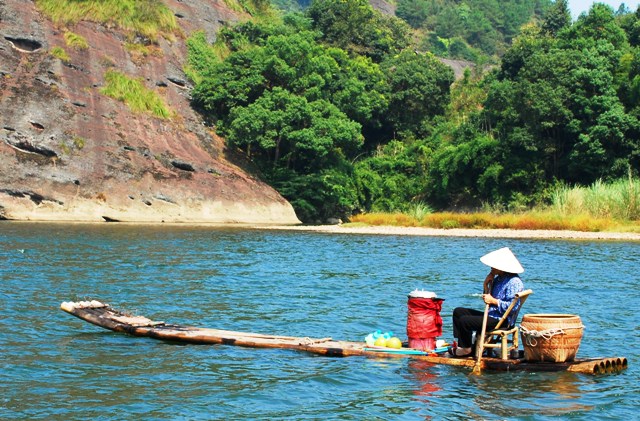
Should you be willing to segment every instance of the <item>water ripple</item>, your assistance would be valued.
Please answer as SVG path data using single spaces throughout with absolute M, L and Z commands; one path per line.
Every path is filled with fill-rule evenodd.
M 585 419 L 633 419 L 640 404 L 637 336 L 639 322 L 635 306 L 640 297 L 636 272 L 639 260 L 636 243 L 341 235 L 266 232 L 236 229 L 102 225 L 18 224 L 0 223 L 0 305 L 4 312 L 0 322 L 0 371 L 0 419 L 224 419 L 451 419 L 543 419 L 560 418 Z M 176 323 L 277 334 L 359 340 L 375 329 L 391 330 L 405 338 L 407 293 L 416 288 L 430 289 L 443 298 L 444 339 L 451 339 L 451 311 L 458 306 L 482 307 L 479 290 L 487 268 L 478 261 L 479 255 L 505 245 L 515 250 L 525 266 L 524 283 L 534 290 L 525 312 L 579 313 L 587 329 L 578 355 L 605 356 L 622 353 L 631 360 L 629 369 L 618 375 L 595 377 L 569 373 L 489 373 L 470 377 L 467 370 L 415 361 L 356 358 L 326 358 L 288 350 L 262 350 L 233 347 L 183 345 L 111 333 L 70 317 L 57 308 L 62 301 L 96 298 L 137 314 Z

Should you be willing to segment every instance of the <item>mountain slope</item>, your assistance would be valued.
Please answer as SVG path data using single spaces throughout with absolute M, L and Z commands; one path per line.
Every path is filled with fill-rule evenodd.
M 186 54 L 185 39 L 192 31 L 204 29 L 211 40 L 220 25 L 243 18 L 240 14 L 229 9 L 223 1 L 164 1 L 175 16 L 180 28 L 173 36 L 159 37 L 156 43 L 141 42 L 139 49 L 131 40 L 131 35 L 110 25 L 83 21 L 73 25 L 55 24 L 38 10 L 31 0 L 0 0 L 0 218 L 23 220 L 129 221 L 135 222 L 298 223 L 293 209 L 276 191 L 245 171 L 247 163 L 236 157 L 202 123 L 189 104 L 189 85 L 183 71 Z M 141 85 L 164 104 L 171 117 L 161 118 L 145 112 L 134 112 L 125 103 L 104 94 L 108 72 L 115 72 Z M 69 33 L 86 41 L 87 46 L 79 48 L 69 41 Z

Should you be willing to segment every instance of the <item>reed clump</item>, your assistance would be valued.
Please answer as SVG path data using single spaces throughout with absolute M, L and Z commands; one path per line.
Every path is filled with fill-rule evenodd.
M 429 214 L 433 213 L 433 209 L 427 203 L 423 202 L 417 202 L 410 205 L 408 210 L 406 213 L 411 216 L 418 221 L 423 220 Z
M 570 187 L 563 185 L 558 186 L 552 193 L 552 202 L 551 209 L 563 215 L 585 214 L 598 218 L 607 218 L 625 221 L 635 221 L 640 220 L 640 179 L 629 177 L 608 183 L 599 180 L 587 187 Z

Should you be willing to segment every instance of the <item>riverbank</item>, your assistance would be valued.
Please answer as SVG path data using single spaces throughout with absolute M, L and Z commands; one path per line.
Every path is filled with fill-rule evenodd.
M 183 221 L 179 222 L 173 221 L 156 222 L 152 221 L 112 221 L 107 223 L 116 226 L 197 227 L 236 229 L 248 229 L 267 230 L 313 232 L 332 234 L 387 235 L 402 236 L 464 237 L 489 238 L 538 239 L 606 240 L 633 241 L 640 241 L 640 233 L 622 232 L 588 232 L 565 230 L 525 230 L 503 229 L 442 229 L 419 227 L 380 226 L 355 224 L 327 225 L 292 225 L 261 223 L 217 222 Z M 20 224 L 33 224 L 104 225 L 106 221 L 30 220 L 11 220 L 0 222 Z
M 262 226 L 257 228 L 263 229 L 318 232 L 324 233 L 339 234 L 395 235 L 422 236 L 457 237 L 500 238 L 507 238 L 556 239 L 601 240 L 640 241 L 640 233 L 592 232 L 556 230 L 522 230 L 500 229 L 441 229 L 417 227 L 377 226 L 367 226 L 352 224 L 343 224 L 341 225 L 320 225 L 308 226 L 304 225 L 290 226 Z

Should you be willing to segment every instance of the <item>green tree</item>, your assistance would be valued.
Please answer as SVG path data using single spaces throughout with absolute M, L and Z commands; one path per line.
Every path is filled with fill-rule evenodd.
M 621 65 L 623 68 L 619 75 L 621 79 L 619 93 L 627 111 L 631 114 L 640 117 L 640 48 L 635 47 L 621 59 Z
M 382 68 L 387 76 L 390 90 L 388 119 L 395 133 L 410 132 L 420 136 L 426 133 L 430 121 L 435 117 L 444 113 L 449 102 L 449 90 L 454 78 L 453 71 L 447 66 L 443 64 L 431 54 L 419 54 L 409 51 L 405 51 L 397 55 L 389 58 L 382 64 Z
M 427 0 L 398 0 L 397 4 L 396 15 L 407 22 L 412 27 L 416 29 L 422 26 L 429 15 L 433 13 L 431 5 L 434 2 Z
M 478 58 L 495 60 L 504 53 L 515 36 L 519 34 L 521 26 L 543 15 L 551 4 L 550 0 L 525 1 L 517 0 L 467 0 L 463 1 L 451 0 L 398 0 L 397 15 L 409 22 L 412 27 L 419 28 L 423 38 L 418 44 L 427 46 L 431 52 L 457 58 Z M 449 44 L 443 51 L 442 40 Z M 448 47 L 453 45 L 455 39 L 455 49 Z
M 428 199 L 443 207 L 467 207 L 489 202 L 509 206 L 533 203 L 543 198 L 545 188 L 556 181 L 589 184 L 599 178 L 615 178 L 640 168 L 640 49 L 632 41 L 639 12 L 614 15 L 613 10 L 598 4 L 572 24 L 566 20 L 566 2 L 532 1 L 465 0 L 448 9 L 449 0 L 423 0 L 413 5 L 435 11 L 425 17 L 422 28 L 445 55 L 482 55 L 468 46 L 472 43 L 499 56 L 516 31 L 521 31 L 504 54 L 500 67 L 481 79 L 472 78 L 470 72 L 451 89 L 453 72 L 432 55 L 401 49 L 407 39 L 392 35 L 403 28 L 396 20 L 385 20 L 363 0 L 314 1 L 306 14 L 285 15 L 282 21 L 258 24 L 249 22 L 225 29 L 217 39 L 225 53 L 214 58 L 217 49 L 206 45 L 203 33 L 189 38 L 190 69 L 195 75 L 194 102 L 231 146 L 246 153 L 260 170 L 263 177 L 292 203 L 302 221 L 314 221 L 335 216 L 347 216 L 356 210 L 406 210 L 409 203 Z M 541 23 L 521 24 L 546 12 Z
M 447 114 L 447 119 L 454 123 L 460 124 L 465 123 L 475 114 L 479 113 L 483 109 L 487 94 L 485 87 L 482 84 L 482 79 L 481 75 L 473 72 L 468 67 L 464 72 L 463 77 L 455 82 L 452 86 L 451 93 L 451 98 Z
M 234 107 L 248 105 L 260 97 L 268 85 L 268 81 L 263 72 L 267 58 L 262 49 L 256 48 L 233 53 L 224 61 L 208 69 L 204 72 L 202 81 L 192 91 L 193 102 L 196 107 L 204 112 L 211 121 L 224 123 L 225 118 Z
M 342 164 L 346 154 L 352 153 L 358 149 L 362 142 L 362 136 L 360 132 L 360 125 L 350 120 L 333 105 L 323 100 L 309 102 L 303 97 L 295 95 L 281 88 L 275 88 L 268 91 L 255 102 L 247 106 L 234 108 L 231 113 L 227 139 L 231 144 L 243 148 L 250 156 L 255 155 L 263 157 L 256 162 L 269 163 L 268 167 L 263 165 L 263 171 L 268 171 L 272 167 L 282 167 L 299 172 L 316 172 L 323 168 Z
M 387 145 L 379 147 L 373 155 L 357 162 L 354 169 L 354 178 L 358 195 L 358 202 L 365 210 L 382 212 L 399 211 L 406 211 L 410 203 L 422 200 L 427 186 L 427 163 L 432 151 L 422 142 L 418 141 L 411 143 L 396 141 L 391 141 Z
M 505 177 L 505 170 L 502 163 L 498 141 L 490 136 L 475 132 L 471 136 L 467 132 L 460 140 L 440 148 L 436 151 L 432 160 L 429 172 L 430 199 L 442 206 L 450 208 L 459 207 L 479 206 L 482 202 L 491 200 L 493 201 L 510 192 L 509 186 L 503 184 Z
M 567 0 L 556 0 L 548 10 L 544 16 L 543 21 L 541 26 L 543 31 L 554 36 L 564 29 L 570 26 L 571 22 L 571 16 Z
M 299 174 L 287 169 L 281 168 L 273 173 L 270 182 L 293 206 L 299 219 L 306 222 L 315 223 L 322 223 L 328 218 L 351 215 L 358 209 L 356 191 L 351 173 L 349 168 L 331 168 L 323 170 L 319 173 Z
M 624 51 L 628 48 L 623 34 L 615 23 L 612 9 L 596 4 L 587 15 L 583 15 L 575 25 L 560 32 L 557 38 L 551 38 L 548 34 L 531 29 L 520 36 L 506 56 L 496 81 L 491 84 L 485 106 L 485 115 L 500 140 L 500 147 L 506 151 L 505 156 L 511 156 L 510 162 L 530 174 L 515 184 L 512 178 L 512 189 L 527 192 L 534 192 L 555 179 L 588 184 L 599 178 L 623 176 L 632 162 L 638 142 L 633 140 L 637 119 L 626 113 L 618 95 L 617 74 Z M 504 164 L 509 173 L 517 173 Z
M 398 53 L 409 44 L 409 28 L 405 23 L 394 17 L 388 17 L 373 9 L 367 0 L 313 0 L 306 13 L 313 21 L 313 28 L 322 32 L 322 40 L 333 46 L 340 48 L 353 54 L 365 55 L 371 58 L 376 62 L 382 61 L 386 55 Z
M 359 124 L 350 120 L 333 105 L 323 100 L 309 102 L 306 98 L 295 95 L 281 88 L 273 88 L 253 103 L 245 107 L 236 107 L 231 111 L 227 139 L 229 143 L 244 150 L 261 169 L 267 180 L 291 201 L 300 219 L 304 221 L 310 221 L 349 214 L 357 205 L 355 194 L 346 179 L 351 167 L 346 157 L 358 150 L 362 142 Z
M 380 134 L 389 105 L 388 92 L 389 88 L 386 76 L 377 64 L 368 57 L 358 56 L 351 59 L 342 50 L 330 49 L 329 53 L 338 63 L 340 70 L 328 85 L 328 99 L 351 119 L 361 124 L 365 133 L 372 141 L 380 139 Z
M 624 30 L 617 24 L 612 7 L 599 3 L 595 3 L 587 14 L 582 14 L 564 37 L 567 42 L 571 43 L 575 47 L 580 47 L 586 44 L 593 44 L 600 40 L 611 43 L 617 49 L 624 48 L 628 42 Z
M 536 25 L 527 26 L 504 56 L 501 68 L 482 81 L 488 92 L 481 107 L 467 108 L 463 118 L 452 127 L 452 120 L 435 129 L 432 138 L 434 152 L 429 169 L 430 197 L 443 206 L 476 206 L 485 201 L 510 205 L 530 204 L 542 199 L 545 187 L 559 180 L 571 183 L 589 184 L 600 178 L 607 179 L 624 176 L 630 168 L 637 172 L 639 152 L 638 119 L 634 112 L 637 103 L 633 101 L 634 55 L 615 20 L 612 9 L 597 4 L 575 24 L 552 30 L 544 30 Z M 465 108 L 459 103 L 464 97 L 454 91 L 455 105 L 451 107 L 451 118 Z

